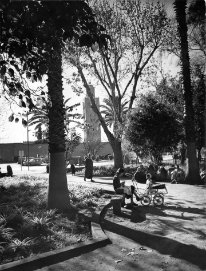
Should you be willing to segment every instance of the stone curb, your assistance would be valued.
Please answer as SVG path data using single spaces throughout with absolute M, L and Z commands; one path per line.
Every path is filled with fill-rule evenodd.
M 105 209 L 106 205 L 100 212 L 94 213 L 91 223 L 91 228 L 93 240 L 89 241 L 85 241 L 84 244 L 79 244 L 71 246 L 67 248 L 59 249 L 52 251 L 40 254 L 40 255 L 28 258 L 1 265 L 0 267 L 0 271 L 31 271 L 63 261 L 67 260 L 71 258 L 79 256 L 82 254 L 87 253 L 96 249 L 107 245 L 112 243 L 111 242 L 102 229 L 101 225 L 100 225 L 105 213 Z

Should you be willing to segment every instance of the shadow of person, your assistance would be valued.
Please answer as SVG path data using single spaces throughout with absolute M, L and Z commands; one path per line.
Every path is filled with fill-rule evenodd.
M 145 212 L 142 212 L 141 207 L 140 205 L 140 207 L 130 208 L 128 206 L 127 210 L 126 208 L 122 208 L 121 214 L 118 215 L 118 217 L 124 218 L 126 221 L 127 219 L 134 223 L 140 223 L 146 220 L 146 217 Z

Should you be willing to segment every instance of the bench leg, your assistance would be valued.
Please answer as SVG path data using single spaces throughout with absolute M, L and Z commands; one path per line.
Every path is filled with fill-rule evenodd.
M 119 215 L 120 213 L 121 215 L 121 202 L 123 202 L 119 199 L 114 199 L 112 200 L 113 210 L 113 214 Z

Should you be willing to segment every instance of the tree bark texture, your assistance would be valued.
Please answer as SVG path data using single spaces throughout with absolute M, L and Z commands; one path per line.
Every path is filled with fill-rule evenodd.
M 174 5 L 178 27 L 178 31 L 180 39 L 180 52 L 182 75 L 183 75 L 184 97 L 185 107 L 184 122 L 185 132 L 187 148 L 188 166 L 186 177 L 186 183 L 191 184 L 199 184 L 201 181 L 199 171 L 199 166 L 198 161 L 196 156 L 195 135 L 194 114 L 193 101 L 193 97 L 191 83 L 191 78 L 190 65 L 189 54 L 187 33 L 186 12 L 186 0 L 175 0 Z
M 68 192 L 66 172 L 65 151 L 65 138 L 64 121 L 65 113 L 63 99 L 62 72 L 62 62 L 61 49 L 60 45 L 56 44 L 55 49 L 51 50 L 49 57 L 48 64 L 48 88 L 49 110 L 49 141 L 50 163 L 49 179 L 48 196 L 48 208 L 55 208 L 63 210 L 68 208 L 69 204 L 69 196 Z
M 123 168 L 123 156 L 122 152 L 121 141 L 119 141 L 119 140 L 115 138 L 114 140 L 109 143 L 111 144 L 114 154 L 114 166 L 116 169 L 121 168 Z

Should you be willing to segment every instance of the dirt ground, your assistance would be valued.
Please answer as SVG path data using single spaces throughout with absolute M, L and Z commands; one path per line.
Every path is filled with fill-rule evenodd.
M 131 271 L 135 270 L 142 271 L 195 271 L 206 270 L 206 245 L 205 241 L 206 233 L 206 229 L 205 225 L 206 219 L 205 205 L 206 201 L 206 186 L 192 186 L 180 184 L 167 184 L 169 194 L 165 196 L 165 206 L 158 208 L 153 206 L 145 207 L 140 205 L 133 210 L 124 208 L 121 216 L 113 216 L 112 209 L 108 209 L 103 225 L 105 232 L 112 242 L 111 244 L 82 255 L 57 264 L 40 269 L 42 271 L 101 271 L 113 271 L 118 270 Z

